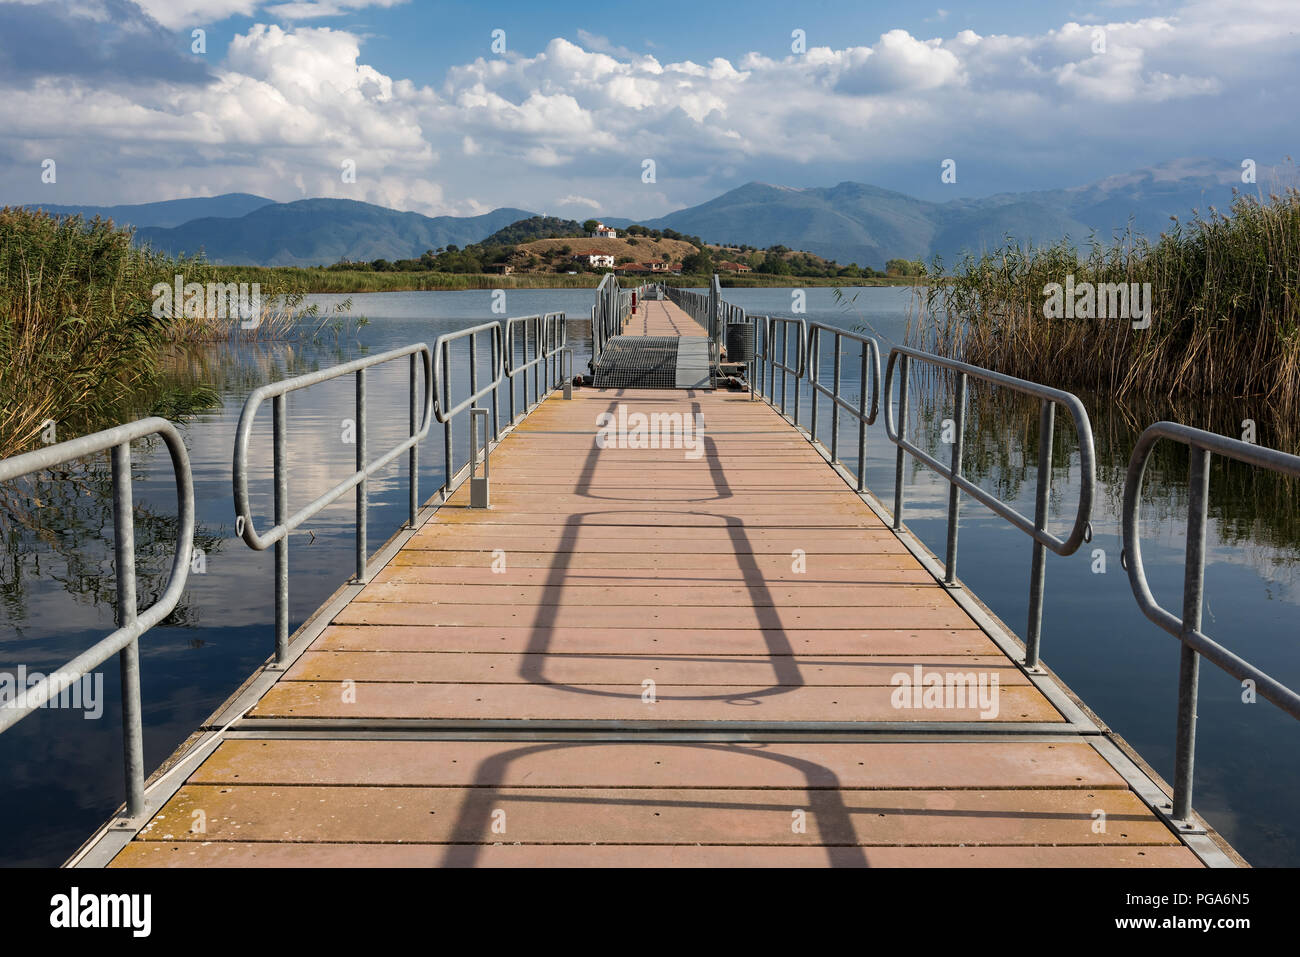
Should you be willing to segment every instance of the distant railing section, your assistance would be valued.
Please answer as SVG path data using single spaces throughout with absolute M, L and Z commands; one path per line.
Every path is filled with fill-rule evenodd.
M 821 444 L 818 434 L 819 412 L 818 396 L 825 396 L 830 402 L 831 419 L 829 453 L 832 461 L 839 461 L 839 433 L 841 410 L 857 420 L 857 461 L 856 488 L 860 493 L 866 490 L 865 475 L 867 427 L 876 421 L 879 409 L 881 370 L 879 350 L 876 339 L 817 322 L 808 323 L 806 374 L 812 390 L 810 434 L 814 442 Z M 843 355 L 845 342 L 856 344 L 858 349 L 857 403 L 851 403 L 843 397 L 844 376 Z M 829 387 L 822 381 L 820 370 L 823 338 L 831 337 L 832 377 Z M 866 399 L 870 382 L 870 402 Z
M 1125 481 L 1123 511 L 1123 557 L 1132 591 L 1143 614 L 1181 642 L 1173 803 L 1171 817 L 1184 830 L 1192 826 L 1192 802 L 1200 656 L 1204 657 L 1238 680 L 1252 682 L 1257 693 L 1296 718 L 1300 718 L 1300 695 L 1212 639 L 1201 630 L 1207 529 L 1210 467 L 1212 454 L 1286 475 L 1300 478 L 1300 457 L 1173 422 L 1157 422 L 1146 429 L 1139 438 L 1132 453 Z M 1181 618 L 1160 606 L 1152 596 L 1143 565 L 1139 524 L 1142 489 L 1146 465 L 1156 443 L 1165 438 L 1189 447 L 1190 465 L 1182 613 Z
M 434 420 L 443 425 L 443 496 L 447 496 L 460 472 L 471 465 L 476 452 L 473 435 L 464 463 L 458 459 L 454 419 L 484 417 L 484 443 L 502 436 L 501 402 L 507 400 L 508 426 L 532 409 L 560 383 L 561 355 L 568 347 L 566 314 L 550 313 L 481 324 L 438 337 L 433 347 L 418 343 L 317 372 L 265 385 L 249 394 L 240 417 L 234 450 L 233 481 L 238 527 L 244 542 L 259 552 L 275 545 L 275 663 L 287 661 L 289 636 L 288 595 L 288 533 L 355 488 L 355 582 L 366 582 L 369 557 L 367 538 L 368 499 L 366 479 L 407 452 L 409 525 L 414 526 L 419 508 L 418 446 L 429 434 Z M 310 503 L 289 516 L 287 397 L 289 393 L 350 374 L 355 376 L 356 471 Z M 365 372 L 371 367 L 407 357 L 410 366 L 408 435 L 377 458 L 369 459 Z M 251 512 L 248 483 L 250 435 L 259 406 L 270 397 L 273 401 L 273 436 L 274 526 L 259 534 Z M 423 403 L 418 403 L 417 368 L 423 368 Z
M 622 334 L 625 320 L 630 314 L 632 303 L 632 291 L 620 289 L 616 275 L 608 272 L 601 281 L 596 290 L 596 302 L 592 310 L 592 353 L 591 360 L 593 367 L 599 360 L 609 339 Z
M 901 529 L 904 503 L 904 459 L 908 453 L 949 482 L 945 583 L 955 586 L 960 505 L 960 492 L 964 492 L 1033 538 L 1029 612 L 1026 640 L 1026 667 L 1035 668 L 1039 663 L 1046 548 L 1061 556 L 1071 555 L 1083 542 L 1091 540 L 1090 518 L 1095 489 L 1095 450 L 1089 418 L 1081 401 L 1071 393 L 903 346 L 894 346 L 889 356 L 885 384 L 886 396 L 891 395 L 896 368 L 899 380 L 898 419 L 896 423 L 891 403 L 886 402 L 886 433 L 897 448 L 893 521 L 895 529 Z M 965 478 L 962 471 L 967 380 L 975 379 L 1040 400 L 1040 417 L 1035 516 L 1031 519 Z M 944 464 L 907 439 L 905 433 L 908 411 L 908 374 L 913 360 L 946 370 L 955 380 L 951 462 Z M 1069 412 L 1079 441 L 1080 473 L 1079 496 L 1069 537 L 1061 539 L 1047 530 L 1055 413 L 1058 404 Z
M 904 461 L 908 453 L 949 481 L 949 497 L 945 583 L 956 586 L 957 548 L 960 513 L 960 495 L 963 491 L 1033 538 L 1029 618 L 1026 636 L 1026 666 L 1037 668 L 1041 638 L 1046 549 L 1067 556 L 1091 537 L 1090 516 L 1095 487 L 1095 456 L 1090 422 L 1080 399 L 1069 393 L 901 346 L 891 350 L 883 391 L 890 396 L 896 369 L 899 377 L 899 419 L 906 422 L 908 403 L 908 372 L 911 361 L 929 363 L 949 372 L 956 382 L 951 461 L 945 465 L 907 439 L 894 420 L 892 406 L 886 402 L 886 434 L 897 448 L 893 526 L 901 530 L 905 496 Z M 810 396 L 809 438 L 840 466 L 841 414 L 847 414 L 857 421 L 856 490 L 866 491 L 867 426 L 875 423 L 880 409 L 881 365 L 879 346 L 874 338 L 799 317 L 761 316 L 751 318 L 725 302 L 720 311 L 729 321 L 753 321 L 756 325 L 755 363 L 749 379 L 752 393 L 763 398 L 797 427 L 801 427 L 803 388 Z M 1038 398 L 1041 403 L 1038 484 L 1034 518 L 1027 517 L 962 476 L 963 433 L 968 377 Z M 1069 410 L 1080 442 L 1081 486 L 1071 533 L 1063 540 L 1046 530 L 1056 405 Z M 821 403 L 829 403 L 830 437 L 823 441 Z M 850 349 L 850 370 L 844 369 L 844 351 Z M 830 371 L 823 370 L 823 357 L 829 353 Z
M 668 299 L 682 309 L 694 320 L 707 330 L 711 329 L 711 298 L 710 294 L 673 286 L 664 286 L 665 293 Z
M 570 351 L 565 313 L 546 314 L 506 319 L 505 370 L 510 425 L 516 421 L 517 379 L 522 383 L 522 392 L 519 415 L 526 415 L 549 393 L 551 386 L 543 391 L 542 384 L 555 382 L 561 354 Z M 532 370 L 532 398 L 529 397 L 529 370 Z
M 139 824 L 145 809 L 139 638 L 166 618 L 178 604 L 190 571 L 195 512 L 193 481 L 187 451 L 176 427 L 164 418 L 150 417 L 0 461 L 0 482 L 9 481 L 111 449 L 116 589 L 116 630 L 12 700 L 0 705 L 0 733 L 39 708 L 57 698 L 116 653 L 120 662 L 127 819 Z M 178 517 L 175 551 L 166 587 L 156 603 L 139 613 L 137 599 L 130 442 L 153 435 L 161 436 L 168 449 L 176 484 Z

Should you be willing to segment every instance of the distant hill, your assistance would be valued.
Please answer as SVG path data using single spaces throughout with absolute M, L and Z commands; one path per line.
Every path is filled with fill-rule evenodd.
M 656 240 L 644 237 L 590 238 L 585 236 L 581 238 L 540 239 L 520 246 L 511 262 L 522 267 L 542 261 L 558 264 L 568 262 L 568 256 L 595 253 L 614 256 L 617 263 L 626 260 L 641 263 L 657 260 L 665 260 L 679 264 L 697 250 L 692 244 L 678 240 L 664 239 Z M 566 246 L 569 251 L 567 256 L 561 252 Z
M 474 217 L 429 217 L 356 201 L 336 199 L 312 199 L 263 206 L 239 218 L 201 218 L 170 229 L 148 228 L 137 230 L 137 240 L 172 255 L 204 253 L 211 262 L 239 265 L 329 265 L 343 260 L 364 261 L 417 257 L 425 251 L 453 244 L 463 246 L 475 243 L 515 222 L 533 215 L 527 210 L 504 208 Z
M 558 238 L 583 237 L 587 235 L 579 222 L 548 216 L 535 216 L 513 223 L 482 240 L 484 245 L 515 245 L 543 239 Z
M 930 259 L 936 252 L 950 262 L 966 250 L 976 253 L 1000 247 L 1008 235 L 1020 243 L 1051 244 L 1065 237 L 1082 244 L 1094 235 L 1106 241 L 1132 221 L 1135 230 L 1153 239 L 1170 226 L 1170 215 L 1187 221 L 1193 208 L 1227 210 L 1232 201 L 1232 186 L 1254 191 L 1240 183 L 1238 164 L 1212 160 L 1179 160 L 1079 187 L 934 203 L 866 184 L 845 182 L 832 187 L 795 188 L 751 182 L 702 204 L 655 219 L 635 221 L 651 229 L 671 229 L 700 236 L 711 243 L 746 244 L 762 248 L 781 244 L 846 263 L 882 268 L 889 258 Z M 1260 166 L 1258 180 L 1265 192 L 1272 188 L 1272 171 Z M 623 228 L 634 220 L 605 217 L 605 223 Z
M 1239 165 L 1219 160 L 1183 159 L 1076 187 L 936 202 L 857 182 L 805 189 L 751 182 L 698 205 L 638 223 L 651 229 L 670 230 L 717 244 L 765 247 L 782 245 L 829 259 L 882 269 L 889 259 L 928 260 L 937 253 L 950 262 L 963 253 L 998 249 L 1009 235 L 1022 244 L 1050 244 L 1066 237 L 1081 245 L 1094 236 L 1106 241 L 1132 221 L 1135 231 L 1154 239 L 1175 215 L 1186 222 L 1193 208 L 1226 210 L 1232 202 L 1232 187 L 1267 192 L 1296 183 L 1295 167 L 1258 167 L 1258 187 L 1241 185 Z M 474 217 L 429 217 L 349 200 L 315 199 L 279 204 L 247 193 L 223 196 L 114 207 L 43 207 L 57 213 L 101 214 L 137 226 L 137 238 L 171 254 L 204 251 L 213 262 L 264 265 L 328 265 L 342 260 L 363 261 L 417 258 L 428 249 L 484 242 L 512 246 L 553 237 L 584 241 L 578 222 L 507 207 Z M 623 229 L 633 220 L 603 216 L 605 223 Z
M 96 206 L 29 204 L 27 208 L 42 209 L 53 215 L 64 216 L 81 214 L 87 221 L 97 216 L 112 220 L 118 226 L 129 225 L 139 227 L 173 227 L 201 217 L 241 217 L 261 207 L 272 204 L 273 200 L 247 193 L 231 193 L 212 197 L 198 197 L 132 205 Z

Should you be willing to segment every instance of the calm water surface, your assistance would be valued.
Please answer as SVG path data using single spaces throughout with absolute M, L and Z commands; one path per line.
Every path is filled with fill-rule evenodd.
M 250 551 L 235 535 L 230 470 L 235 425 L 246 394 L 260 384 L 494 319 L 490 291 L 353 295 L 353 312 L 371 321 L 356 334 L 309 344 L 205 348 L 178 361 L 176 377 L 211 384 L 221 395 L 221 405 L 190 420 L 183 428 L 195 476 L 198 534 L 206 571 L 191 576 L 180 609 L 141 642 L 146 766 L 156 768 L 273 649 L 272 555 Z M 1043 660 L 1165 777 L 1171 776 L 1179 644 L 1139 614 L 1119 561 L 1119 514 L 1124 467 L 1140 427 L 1163 416 L 1235 434 L 1242 417 L 1260 421 L 1261 441 L 1295 452 L 1294 438 L 1278 433 L 1263 409 L 1121 409 L 1106 396 L 1084 396 L 1097 435 L 1099 484 L 1092 543 L 1070 558 L 1048 557 Z M 53 669 L 113 629 L 112 525 L 106 466 L 92 464 L 71 483 L 44 482 L 37 491 L 42 506 L 14 503 L 0 559 L 0 671 Z M 1300 532 L 1294 489 L 1218 464 L 1213 475 L 1205 631 L 1289 685 L 1300 685 L 1297 615 Z M 0 764 L 9 772 L 0 799 L 0 864 L 59 864 L 123 799 L 117 664 L 104 667 L 105 713 L 96 721 L 71 711 L 43 710 L 0 736 Z M 1300 784 L 1300 726 L 1268 703 L 1244 704 L 1237 683 L 1208 664 L 1202 671 L 1195 806 L 1255 865 L 1300 865 L 1300 830 L 1291 796 Z M 348 376 L 290 397 L 291 500 L 298 508 L 352 472 L 353 447 L 341 441 L 341 422 L 352 415 L 352 380 Z M 1037 421 L 1036 408 L 972 390 L 966 468 L 982 485 L 1032 514 L 1037 456 L 1020 453 Z M 963 582 L 1021 635 L 1027 612 L 1029 539 L 969 501 L 964 505 L 958 566 Z M 1156 599 L 1173 610 L 1181 607 L 1186 454 L 1172 447 L 1153 463 L 1144 506 L 1144 554 Z M 353 570 L 351 495 L 291 537 L 290 627 L 297 627 Z M 175 531 L 170 469 L 163 450 L 137 445 L 135 472 L 142 608 L 163 589 Z M 851 307 L 836 303 L 829 289 L 807 290 L 807 317 L 878 336 L 884 353 L 904 336 L 909 299 L 906 289 L 864 289 Z M 399 440 L 407 428 L 405 360 L 370 374 L 371 455 Z M 947 491 L 930 473 L 909 466 L 906 523 L 934 552 L 943 552 Z M 371 479 L 370 540 L 375 547 L 400 527 L 405 515 L 405 464 Z M 1071 523 L 1079 476 L 1068 424 L 1060 422 L 1053 480 L 1053 530 L 1062 533 Z M 589 290 L 511 290 L 507 304 L 510 316 L 555 311 L 586 318 L 593 299 Z M 951 400 L 940 386 L 929 397 L 920 389 L 907 430 L 917 444 L 938 450 L 939 422 L 952 415 Z M 894 458 L 881 419 L 868 430 L 867 484 L 887 505 L 893 502 Z M 725 296 L 754 314 L 790 314 L 791 290 L 739 289 Z M 421 491 L 431 493 L 442 481 L 441 441 L 421 445 Z M 271 473 L 265 465 L 250 476 L 260 528 L 269 524 Z M 254 456 L 269 462 L 269 411 L 265 408 L 255 435 Z M 856 468 L 856 428 L 841 422 L 841 455 Z M 586 367 L 585 343 L 577 343 L 576 370 Z M 856 377 L 845 372 L 846 392 L 855 400 Z M 843 367 L 856 370 L 856 353 L 849 351 Z M 344 297 L 317 296 L 324 307 Z

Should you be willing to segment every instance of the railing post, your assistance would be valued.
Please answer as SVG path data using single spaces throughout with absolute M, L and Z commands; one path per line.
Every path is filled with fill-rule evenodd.
M 898 361 L 899 379 L 898 436 L 900 440 L 905 440 L 908 421 L 908 390 L 909 356 L 901 354 Z M 900 443 L 896 449 L 895 494 L 893 517 L 893 528 L 901 531 L 904 502 L 904 448 Z M 885 401 L 889 402 L 889 396 L 885 395 Z
M 1178 718 L 1175 761 L 1173 810 L 1172 817 L 1178 822 L 1191 822 L 1195 744 L 1198 700 L 1199 654 L 1185 643 L 1185 635 L 1200 631 L 1202 619 L 1206 533 L 1208 510 L 1210 451 L 1190 443 L 1190 469 L 1183 611 L 1183 634 L 1180 657 Z
M 500 440 L 499 395 L 499 384 L 492 389 L 492 430 L 493 440 Z M 494 347 L 496 340 L 495 333 L 492 338 L 492 344 L 489 349 L 489 353 L 495 357 L 495 351 Z M 493 372 L 495 377 L 496 370 L 494 367 Z
M 470 508 L 489 508 L 489 478 L 490 438 L 488 430 L 487 409 L 471 408 L 469 417 L 470 441 Z M 476 421 L 481 414 L 483 421 L 483 429 L 484 473 L 482 478 L 476 477 L 478 450 Z
M 480 408 L 477 396 L 477 384 L 478 378 L 476 334 L 468 335 L 469 359 L 470 394 L 474 397 L 471 404 L 472 409 Z
M 799 423 L 801 392 L 801 382 L 796 366 L 796 371 L 790 374 L 794 385 L 794 397 L 793 424 L 797 427 Z M 796 362 L 799 362 L 800 354 L 806 347 L 805 340 L 801 335 L 796 344 Z M 791 323 L 797 331 L 801 331 L 799 324 Z M 806 353 L 803 357 L 806 365 L 807 359 Z
M 443 501 L 447 500 L 450 496 L 453 471 L 453 453 L 454 453 L 452 420 L 450 415 L 444 423 L 445 480 L 443 490 Z M 435 358 L 435 362 L 442 361 L 442 372 L 443 394 L 440 400 L 443 404 L 443 408 L 448 410 L 452 408 L 450 393 L 450 342 L 443 342 L 440 356 Z
M 810 436 L 814 444 L 817 440 L 818 400 L 818 391 L 815 385 L 812 385 L 816 378 L 814 362 L 819 362 L 820 344 L 820 338 L 819 331 L 815 328 L 809 332 L 808 345 L 808 360 L 805 371 L 811 386 Z M 834 461 L 834 455 L 832 451 L 832 464 Z M 834 403 L 832 399 L 832 410 L 834 410 Z M 834 440 L 832 436 L 832 444 Z
M 834 366 L 831 415 L 831 457 L 833 463 L 839 461 L 838 448 L 838 432 L 840 417 L 839 401 L 842 377 L 841 373 L 842 339 L 839 333 L 835 333 L 833 355 Z M 865 392 L 865 380 L 862 387 Z M 814 394 L 814 403 L 816 398 Z
M 562 369 L 567 366 L 567 375 L 565 375 L 563 383 L 563 398 L 566 400 L 573 400 L 573 352 L 572 347 L 566 346 L 563 351 L 562 356 L 564 361 L 562 363 Z
M 1034 538 L 1032 548 L 1030 592 L 1026 641 L 1025 663 L 1027 668 L 1037 668 L 1039 660 L 1045 580 L 1046 545 Z M 1039 533 L 1046 529 L 1051 480 L 1051 468 L 1054 434 L 1055 403 L 1048 399 L 1041 399 L 1038 474 L 1035 507 L 1035 528 Z
M 134 540 L 133 501 L 130 444 L 126 441 L 112 447 L 111 460 L 114 495 L 114 536 L 118 626 L 124 628 L 137 620 L 137 599 Z M 139 639 L 134 637 L 119 653 L 120 679 L 121 683 L 127 820 L 139 819 L 144 813 L 144 771 L 139 652 Z
M 955 482 L 950 483 L 945 578 L 945 584 L 952 586 L 956 584 L 956 569 L 960 500 L 960 491 Z M 954 435 L 951 472 L 954 479 L 962 475 L 962 463 L 964 440 L 964 415 L 966 399 L 967 377 L 965 372 L 958 372 L 954 409 Z
M 283 525 L 288 515 L 287 439 L 287 417 L 286 413 L 287 395 L 280 394 L 273 396 L 273 442 L 274 522 L 276 526 Z M 288 559 L 289 537 L 287 532 L 275 544 L 275 636 L 276 650 L 275 663 L 282 666 L 287 663 L 289 630 L 288 597 Z
M 867 385 L 870 348 L 867 342 L 861 342 L 861 382 L 858 421 L 858 459 L 857 492 L 865 492 L 866 438 Z
M 408 454 L 409 492 L 409 525 L 415 527 L 419 505 L 418 494 L 418 442 L 413 441 Z M 413 439 L 417 432 L 418 417 L 417 412 L 417 353 L 412 353 L 409 358 L 409 428 L 408 437 Z
M 507 357 L 507 368 L 513 367 L 515 362 L 514 325 L 507 319 L 505 345 Z M 512 372 L 507 372 L 506 377 L 509 399 L 509 422 L 512 426 L 516 421 L 515 401 L 515 378 Z
M 541 332 L 541 317 L 533 317 L 533 337 L 534 349 L 533 358 L 538 359 L 542 355 Z M 533 364 L 534 399 L 527 407 L 531 408 L 540 402 L 541 395 L 540 388 L 540 362 Z M 527 376 L 525 376 L 525 398 L 527 401 Z
M 788 367 L 788 349 L 789 345 L 788 330 L 786 324 L 777 320 L 782 330 L 781 337 L 782 341 L 781 376 L 781 413 L 785 416 L 787 407 Z
M 367 479 L 363 476 L 356 487 L 356 581 L 361 582 L 365 581 L 368 552 L 367 545 Z M 366 369 L 360 369 L 355 372 L 356 385 L 356 468 L 359 473 L 365 469 L 367 456 L 366 441 Z
M 775 385 L 776 381 L 776 355 L 773 343 L 773 328 L 775 324 L 771 317 L 765 317 L 765 360 L 768 367 L 768 377 L 769 381 L 767 393 L 765 399 L 775 407 L 776 393 Z

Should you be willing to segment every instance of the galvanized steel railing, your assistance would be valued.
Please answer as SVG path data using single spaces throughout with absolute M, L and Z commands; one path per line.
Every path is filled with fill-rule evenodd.
M 813 443 L 828 451 L 831 461 L 839 466 L 841 412 L 846 413 L 858 421 L 857 444 L 856 489 L 866 491 L 865 479 L 867 426 L 876 423 L 880 406 L 881 370 L 879 347 L 873 338 L 823 323 L 793 317 L 747 316 L 741 308 L 725 302 L 721 308 L 729 323 L 752 322 L 756 325 L 755 356 L 751 377 L 751 394 L 762 397 L 798 427 L 802 411 L 802 387 L 806 380 L 812 401 L 808 434 Z M 859 345 L 858 377 L 844 375 L 844 342 Z M 832 375 L 829 385 L 822 377 L 821 363 L 823 338 L 831 336 Z M 828 443 L 822 438 L 819 396 L 830 401 L 831 432 Z M 846 387 L 857 383 L 857 402 L 845 398 Z M 792 410 L 789 404 L 791 383 L 794 387 Z
M 812 390 L 810 434 L 813 440 L 820 443 L 818 437 L 818 394 L 827 397 L 831 403 L 831 430 L 829 452 L 833 462 L 838 461 L 840 411 L 844 411 L 858 421 L 857 492 L 865 491 L 866 428 L 876 421 L 879 408 L 881 369 L 879 349 L 874 338 L 850 332 L 818 322 L 808 323 L 807 376 Z M 850 403 L 842 397 L 842 364 L 844 339 L 860 346 L 860 373 L 857 405 Z M 820 379 L 821 340 L 824 335 L 832 336 L 833 374 L 831 386 L 827 387 Z M 867 403 L 867 385 L 869 379 L 871 383 L 871 401 Z
M 522 375 L 522 415 L 531 411 L 551 389 L 556 378 L 554 363 L 559 361 L 561 354 L 567 354 L 571 362 L 571 350 L 568 344 L 567 321 L 564 312 L 506 319 L 505 370 L 510 423 L 516 420 L 516 377 Z M 533 369 L 533 398 L 529 400 L 529 377 L 527 372 Z M 546 392 L 542 392 L 543 370 L 548 384 Z M 522 331 L 522 341 L 517 340 L 516 335 Z
M 240 535 L 256 551 L 275 545 L 276 665 L 285 663 L 288 653 L 288 534 L 351 489 L 356 489 L 356 583 L 366 581 L 369 556 L 367 541 L 367 478 L 408 452 L 409 524 L 414 526 L 420 505 L 418 489 L 418 444 L 427 437 L 435 419 L 444 426 L 444 496 L 461 470 L 456 463 L 453 420 L 461 414 L 491 416 L 484 428 L 484 447 L 501 436 L 500 390 L 507 385 L 510 423 L 516 422 L 515 377 L 523 376 L 524 415 L 556 387 L 561 354 L 568 349 L 566 316 L 563 312 L 481 324 L 438 337 L 432 349 L 423 342 L 261 387 L 250 394 L 241 413 L 234 450 L 233 485 Z M 286 396 L 291 392 L 351 373 L 356 376 L 356 471 L 309 504 L 288 516 L 287 435 Z M 370 367 L 409 356 L 409 435 L 376 459 L 368 462 L 365 371 Z M 248 446 L 258 407 L 268 398 L 273 398 L 274 526 L 260 534 L 253 524 L 248 491 Z M 468 393 L 453 399 L 453 360 L 462 358 L 467 369 Z M 423 413 L 417 415 L 417 358 L 422 363 L 424 375 Z M 478 352 L 484 338 L 490 368 L 484 381 Z M 513 351 L 518 331 L 523 330 L 523 354 L 517 363 Z M 477 455 L 477 438 L 471 434 L 468 466 L 472 468 Z M 533 403 L 528 402 L 527 372 L 533 369 Z M 454 355 L 463 342 L 465 355 Z
M 596 302 L 592 310 L 592 354 L 591 361 L 594 365 L 599 359 L 609 338 L 622 334 L 625 318 L 630 314 L 631 304 L 631 290 L 620 290 L 616 274 L 607 273 L 596 289 Z
M 669 300 L 678 306 L 697 322 L 712 336 L 713 320 L 716 310 L 714 306 L 712 293 L 701 293 L 680 287 L 664 286 L 663 288 Z
M 788 384 L 794 383 L 794 404 L 792 423 L 799 426 L 800 402 L 800 382 L 807 369 L 808 334 L 806 320 L 799 318 L 764 316 L 755 318 L 763 331 L 761 352 L 756 343 L 756 359 L 759 365 L 758 372 L 759 386 L 769 403 L 777 408 L 777 372 L 780 372 L 780 395 L 779 410 L 783 415 L 787 414 Z M 790 361 L 791 331 L 795 332 L 794 363 Z M 765 372 L 767 376 L 767 385 L 764 390 L 762 380 Z M 777 341 L 780 345 L 779 356 L 776 345 Z
M 1300 457 L 1176 423 L 1159 421 L 1146 429 L 1139 438 L 1130 459 L 1124 489 L 1123 522 L 1124 560 L 1131 588 L 1143 614 L 1181 642 L 1173 805 L 1171 817 L 1184 829 L 1191 827 L 1196 719 L 1200 660 L 1201 655 L 1240 681 L 1252 681 L 1259 694 L 1292 716 L 1300 719 L 1300 695 L 1204 634 L 1201 629 L 1208 511 L 1210 463 L 1212 454 L 1291 476 L 1300 477 Z M 1139 524 L 1142 487 L 1146 465 L 1156 442 L 1164 438 L 1189 446 L 1190 468 L 1182 617 L 1161 607 L 1153 597 L 1143 569 Z
M 113 511 L 118 628 L 14 700 L 0 707 L 0 733 L 7 729 L 87 675 L 116 652 L 120 660 L 127 818 L 137 822 L 144 812 L 144 765 L 139 654 L 139 638 L 166 618 L 179 602 L 190 568 L 195 519 L 193 480 L 185 446 L 175 426 L 166 419 L 151 417 L 0 461 L 0 481 L 8 481 L 110 449 L 114 502 Z M 155 604 L 139 613 L 137 603 L 130 442 L 151 435 L 160 435 L 168 449 L 176 482 L 178 513 L 176 549 L 166 588 Z
M 259 552 L 275 544 L 275 595 L 276 665 L 283 665 L 288 655 L 288 534 L 351 489 L 356 489 L 356 581 L 365 581 L 368 556 L 366 532 L 367 510 L 367 478 L 397 458 L 404 451 L 408 452 L 410 523 L 414 525 L 418 508 L 418 442 L 428 434 L 435 406 L 436 384 L 432 352 L 423 342 L 263 386 L 251 391 L 241 412 L 235 439 L 232 476 L 238 530 L 244 542 Z M 290 517 L 288 513 L 287 394 L 351 373 L 355 375 L 355 405 L 356 471 Z M 401 357 L 410 357 L 409 437 L 372 462 L 367 462 L 367 424 L 366 369 Z M 267 398 L 273 399 L 273 431 L 274 525 L 261 535 L 255 528 L 248 492 L 248 445 L 258 409 Z M 425 384 L 423 414 L 417 427 L 416 385 L 418 360 L 422 360 Z
M 894 528 L 901 529 L 904 500 L 904 460 L 907 453 L 931 468 L 950 483 L 944 582 L 955 586 L 960 495 L 963 491 L 1033 538 L 1029 615 L 1026 639 L 1026 667 L 1038 666 L 1041 627 L 1046 548 L 1061 556 L 1073 554 L 1082 542 L 1091 540 L 1090 516 L 1095 489 L 1095 453 L 1089 417 L 1081 401 L 1071 393 L 902 346 L 894 346 L 889 356 L 885 384 L 886 395 L 890 396 L 896 366 L 899 371 L 899 422 L 906 425 L 908 408 L 908 373 L 912 359 L 945 369 L 956 376 L 951 462 L 945 465 L 907 439 L 894 418 L 891 403 L 886 402 L 886 433 L 897 447 Z M 1037 491 L 1034 518 L 1030 519 L 962 476 L 964 421 L 968 378 L 978 379 L 1040 400 L 1040 426 Z M 1079 440 L 1080 454 L 1080 491 L 1074 521 L 1067 539 L 1061 539 L 1047 530 L 1055 408 L 1059 404 L 1070 413 Z

